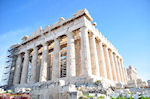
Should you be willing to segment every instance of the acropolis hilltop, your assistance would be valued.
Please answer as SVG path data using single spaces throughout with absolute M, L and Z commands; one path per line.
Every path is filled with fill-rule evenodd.
M 127 70 L 123 64 L 123 58 L 111 42 L 109 41 L 95 28 L 96 24 L 93 20 L 89 13 L 86 9 L 82 9 L 84 10 L 77 11 L 71 18 L 65 19 L 62 17 L 59 18 L 59 21 L 53 24 L 42 29 L 42 27 L 39 28 L 29 36 L 24 36 L 21 43 L 12 45 L 10 50 L 11 54 L 10 57 L 12 58 L 11 71 L 9 78 L 8 86 L 12 89 L 16 91 L 16 92 L 21 89 L 31 89 L 30 93 L 33 99 L 77 99 L 80 95 L 80 91 L 86 91 L 90 92 L 94 83 L 98 83 L 97 89 L 94 91 L 98 92 L 102 89 L 99 84 L 121 88 L 126 87 L 131 87 L 135 85 L 143 87 L 145 83 L 141 82 L 140 84 L 133 81 L 137 81 L 137 73 L 135 68 L 131 66 Z

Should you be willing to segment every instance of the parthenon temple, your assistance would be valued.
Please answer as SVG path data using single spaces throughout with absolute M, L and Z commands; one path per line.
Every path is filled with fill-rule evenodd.
M 14 56 L 16 56 L 13 62 L 14 68 L 14 72 L 10 74 L 10 84 L 15 87 L 20 86 L 33 86 L 40 83 L 48 82 L 52 82 L 60 80 L 64 80 L 71 83 L 75 82 L 79 82 L 81 78 L 85 77 L 85 80 L 93 78 L 94 79 L 101 79 L 105 80 L 113 85 L 117 83 L 127 84 L 128 78 L 127 71 L 123 65 L 123 60 L 115 47 L 95 28 L 96 22 L 92 22 L 93 20 L 86 9 L 82 9 L 84 10 L 77 11 L 71 18 L 65 19 L 62 17 L 60 17 L 59 21 L 55 23 L 50 26 L 46 26 L 43 30 L 42 27 L 39 28 L 29 36 L 24 36 L 21 43 L 11 46 L 12 49 L 16 49 Z

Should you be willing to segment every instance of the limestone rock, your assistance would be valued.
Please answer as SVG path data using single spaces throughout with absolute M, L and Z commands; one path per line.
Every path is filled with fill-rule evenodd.
M 121 89 L 125 87 L 124 86 L 122 83 L 117 83 L 116 86 L 117 89 Z
M 65 85 L 65 81 L 63 80 L 59 80 L 59 86 L 64 86 Z
M 62 17 L 59 18 L 60 21 L 64 21 L 65 19 Z
M 130 80 L 129 82 L 128 80 L 127 87 L 130 88 L 136 88 L 137 87 L 136 80 Z
M 147 81 L 148 87 L 150 87 L 150 80 Z

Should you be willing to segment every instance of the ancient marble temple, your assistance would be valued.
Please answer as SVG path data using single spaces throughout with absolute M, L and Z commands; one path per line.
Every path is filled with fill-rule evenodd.
M 96 23 L 94 22 L 92 23 L 93 20 L 86 9 L 76 12 L 71 18 L 65 19 L 61 17 L 58 22 L 55 23 L 50 26 L 46 26 L 43 30 L 41 27 L 34 32 L 29 36 L 23 36 L 21 44 L 16 44 L 11 47 L 13 49 L 17 49 L 15 54 L 17 57 L 15 61 L 14 60 L 15 68 L 14 74 L 12 77 L 12 85 L 16 86 L 23 85 L 28 85 L 45 82 L 51 81 L 55 81 L 61 79 L 71 82 L 73 78 L 79 78 L 83 77 L 90 78 L 103 79 L 113 84 L 119 82 L 126 85 L 128 79 L 126 70 L 123 66 L 123 59 L 119 54 L 117 50 L 95 27 Z

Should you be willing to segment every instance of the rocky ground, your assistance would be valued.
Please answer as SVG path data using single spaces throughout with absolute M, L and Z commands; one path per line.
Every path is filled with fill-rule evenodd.
M 79 94 L 80 98 L 78 99 L 150 99 L 150 88 L 148 87 L 142 88 L 138 87 L 134 88 L 129 88 L 124 86 L 120 84 L 116 85 L 116 87 L 113 87 L 106 84 L 105 82 L 101 81 L 97 81 L 94 83 L 90 83 L 92 84 L 87 83 L 87 84 L 76 85 L 78 91 L 80 91 L 80 96 Z
M 90 81 L 84 80 L 76 83 L 70 84 L 72 83 L 66 83 L 62 80 L 58 80 L 60 81 L 51 83 L 46 84 L 48 83 L 39 84 L 38 87 L 41 88 L 45 89 L 47 87 L 42 87 L 42 86 L 50 84 L 50 86 L 58 87 L 59 91 L 59 99 L 150 99 L 150 87 L 148 82 L 148 85 L 144 86 L 140 84 L 141 86 L 138 85 L 138 86 L 131 83 L 133 81 L 130 81 L 129 86 L 127 85 L 122 85 L 121 83 L 117 83 L 115 87 L 112 86 L 105 81 L 103 80 Z M 33 88 L 32 87 L 30 88 L 17 88 L 12 92 L 13 94 L 16 93 L 32 93 L 32 92 Z M 32 96 L 32 94 L 31 94 L 31 98 Z M 61 98 L 64 97 L 66 98 Z M 36 99 L 35 97 L 34 99 Z

